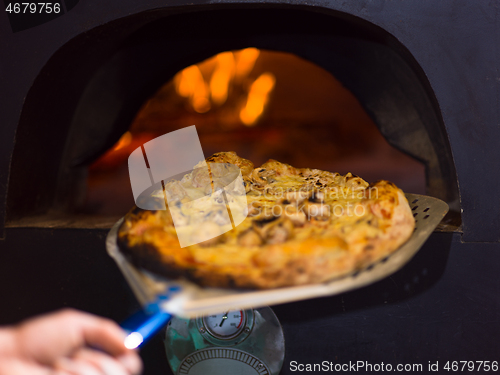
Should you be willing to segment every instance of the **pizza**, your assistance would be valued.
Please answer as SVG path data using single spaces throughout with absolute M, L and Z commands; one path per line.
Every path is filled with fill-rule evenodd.
M 409 239 L 414 229 L 414 219 L 407 200 L 402 191 L 391 182 L 381 181 L 370 184 L 350 172 L 345 175 L 309 168 L 297 168 L 271 159 L 256 169 L 251 161 L 240 157 L 233 152 L 222 152 L 215 154 L 178 180 L 168 181 L 152 195 L 167 202 L 166 209 L 146 210 L 135 207 L 126 215 L 119 229 L 117 239 L 120 250 L 137 266 L 169 278 L 186 278 L 203 286 L 218 287 L 264 289 L 324 282 L 356 272 L 388 256 Z M 237 202 L 241 207 L 244 202 L 243 218 L 234 223 L 234 215 L 226 215 Z M 188 246 L 181 246 L 181 235 L 191 240 Z M 201 173 L 205 166 L 211 166 L 206 173 Z M 238 172 L 238 177 L 234 173 L 234 167 Z

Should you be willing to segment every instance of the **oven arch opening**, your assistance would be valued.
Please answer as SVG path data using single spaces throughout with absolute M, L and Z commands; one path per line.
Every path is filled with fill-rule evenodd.
M 80 204 L 83 196 L 82 182 L 86 177 L 87 166 L 120 138 L 144 101 L 179 70 L 220 52 L 253 46 L 257 48 L 292 53 L 322 67 L 338 79 L 358 100 L 389 143 L 426 165 L 426 193 L 447 201 L 455 213 L 459 212 L 458 186 L 453 159 L 436 100 L 422 70 L 404 46 L 383 30 L 362 20 L 338 12 L 273 6 L 260 8 L 250 7 L 190 12 L 159 10 L 119 20 L 118 26 L 109 24 L 88 32 L 85 38 L 102 47 L 103 39 L 112 47 L 112 53 L 102 58 L 91 56 L 92 63 L 83 80 L 66 71 L 69 80 L 57 80 L 57 87 L 51 88 L 55 101 L 66 102 L 71 109 L 66 118 L 45 113 L 36 103 L 36 95 L 43 95 L 44 77 L 36 81 L 25 103 L 13 158 L 8 200 L 8 221 L 36 213 L 51 211 L 68 212 Z M 39 147 L 25 136 L 33 126 L 37 111 L 41 113 L 39 121 L 49 121 L 60 134 L 60 141 L 52 154 L 37 171 L 20 157 L 27 147 Z M 72 41 L 48 62 L 44 75 L 61 70 L 61 57 L 73 53 L 75 62 L 88 60 L 89 50 L 79 52 Z M 34 197 L 27 197 L 22 188 L 34 178 L 40 179 L 40 192 Z M 52 181 L 44 181 L 48 167 Z M 70 85 L 75 82 L 80 84 L 72 91 Z M 51 144 L 49 135 L 40 132 Z
M 344 174 L 351 172 L 370 182 L 382 179 L 390 180 L 406 192 L 425 194 L 425 169 L 423 164 L 389 145 L 355 97 L 331 74 L 318 66 L 293 54 L 259 49 L 250 47 L 242 50 L 221 52 L 208 59 L 179 71 L 143 104 L 128 129 L 116 144 L 98 158 L 89 168 L 86 198 L 82 210 L 88 213 L 104 215 L 123 215 L 134 205 L 126 159 L 140 145 L 164 134 L 195 124 L 206 157 L 221 151 L 235 151 L 239 156 L 249 159 L 257 167 L 271 158 L 299 167 L 308 167 L 337 172 Z

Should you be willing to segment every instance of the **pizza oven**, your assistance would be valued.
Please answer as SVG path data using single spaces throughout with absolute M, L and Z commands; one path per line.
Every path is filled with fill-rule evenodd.
M 214 152 L 233 150 L 259 164 L 272 157 L 296 166 L 355 173 L 368 180 L 390 179 L 406 191 L 437 197 L 449 204 L 450 212 L 414 259 L 396 274 L 373 285 L 340 295 L 272 307 L 283 327 L 286 345 L 283 374 L 294 372 L 289 363 L 310 363 L 359 361 L 401 363 L 472 360 L 494 361 L 499 348 L 497 264 L 500 260 L 498 146 L 498 70 L 496 40 L 500 23 L 491 15 L 495 6 L 466 1 L 432 4 L 383 1 L 345 2 L 219 1 L 179 2 L 169 5 L 155 1 L 87 2 L 61 2 L 63 12 L 52 19 L 21 19 L 3 12 L 0 24 L 2 90 L 0 140 L 0 295 L 7 303 L 0 316 L 0 324 L 13 323 L 25 317 L 69 305 L 121 321 L 139 305 L 103 246 L 108 229 L 134 204 L 125 163 L 131 151 L 151 138 L 195 124 L 206 156 Z M 147 374 L 170 374 L 161 341 L 158 336 L 142 350 Z M 250 115 L 245 109 L 254 94 L 259 110 Z

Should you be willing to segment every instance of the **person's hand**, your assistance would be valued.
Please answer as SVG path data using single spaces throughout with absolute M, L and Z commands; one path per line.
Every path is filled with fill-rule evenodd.
M 0 329 L 0 375 L 126 375 L 139 374 L 142 369 L 142 364 L 137 352 L 125 348 L 124 344 L 125 332 L 115 323 L 106 319 L 73 310 L 65 310 L 32 319 L 15 326 Z

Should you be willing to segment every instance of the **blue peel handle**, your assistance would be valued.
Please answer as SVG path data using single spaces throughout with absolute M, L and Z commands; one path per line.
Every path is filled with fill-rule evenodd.
M 124 342 L 125 346 L 129 349 L 134 349 L 139 347 L 146 342 L 152 337 L 171 320 L 172 315 L 166 312 L 159 310 L 149 313 L 147 308 L 146 311 L 141 310 L 124 321 L 121 326 L 128 334 Z

